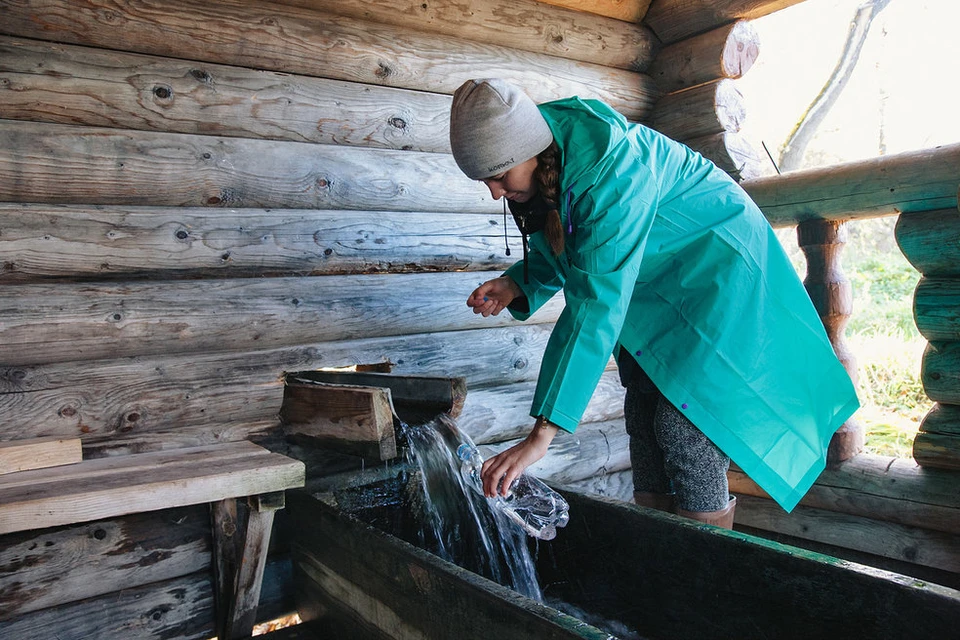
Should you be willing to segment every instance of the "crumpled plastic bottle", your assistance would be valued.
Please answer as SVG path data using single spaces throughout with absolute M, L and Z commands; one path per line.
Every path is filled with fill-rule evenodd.
M 545 540 L 551 540 L 556 537 L 557 529 L 565 526 L 569 520 L 569 505 L 563 497 L 538 479 L 526 473 L 519 476 L 510 487 L 507 496 L 498 496 L 487 501 L 499 509 L 530 536 Z M 466 483 L 483 496 L 482 483 L 480 476 L 483 460 L 477 449 L 469 443 L 462 443 L 457 450 L 457 456 L 462 461 L 461 473 Z

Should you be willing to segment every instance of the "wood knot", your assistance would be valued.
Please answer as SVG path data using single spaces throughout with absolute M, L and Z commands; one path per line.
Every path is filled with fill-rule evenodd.
M 77 411 L 75 407 L 68 405 L 61 408 L 57 413 L 62 417 L 72 417 L 76 415 Z
M 167 85 L 158 85 L 153 88 L 153 93 L 155 97 L 161 100 L 169 100 L 173 95 L 173 91 L 171 87 Z
M 203 70 L 199 69 L 193 69 L 189 72 L 192 77 L 198 81 L 203 83 L 207 83 L 211 82 L 212 78 L 209 73 Z
M 185 240 L 189 237 L 189 233 L 185 230 L 181 229 L 176 231 L 175 236 L 178 240 Z
M 393 117 L 388 120 L 388 124 L 396 129 L 405 130 L 407 126 L 407 124 L 405 120 L 399 117 Z
M 393 73 L 391 68 L 382 62 L 378 64 L 378 68 L 374 73 L 378 78 L 385 79 L 389 77 Z

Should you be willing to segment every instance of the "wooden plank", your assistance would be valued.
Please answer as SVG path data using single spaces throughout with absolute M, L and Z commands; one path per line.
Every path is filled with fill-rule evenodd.
M 487 318 L 469 312 L 463 301 L 477 283 L 500 273 L 452 273 L 441 276 L 430 274 L 353 276 L 329 276 L 321 278 L 288 278 L 75 285 L 60 284 L 0 285 L 0 360 L 9 366 L 142 355 L 237 351 L 271 348 L 324 341 L 502 326 L 515 321 L 506 314 Z M 562 303 L 559 295 L 537 312 L 535 322 L 553 322 L 558 317 Z
M 939 342 L 960 341 L 960 278 L 948 277 L 922 277 L 914 292 L 913 312 L 915 321 L 920 334 L 930 342 Z
M 960 163 L 960 143 L 925 150 L 880 157 L 745 181 L 741 185 L 758 205 L 774 227 L 791 226 L 809 219 L 838 220 L 857 219 L 957 207 L 957 167 Z
M 208 568 L 211 561 L 208 508 L 204 504 L 166 511 L 130 515 L 119 519 L 93 522 L 48 530 L 7 534 L 0 543 L 0 620 L 8 620 L 29 613 L 110 594 L 117 594 L 149 584 L 190 575 Z
M 679 141 L 713 135 L 727 131 L 738 132 L 746 115 L 746 111 L 742 95 L 733 80 L 722 79 L 716 81 L 667 95 L 658 102 L 646 124 L 669 137 Z
M 214 609 L 209 573 L 206 569 L 192 575 L 121 591 L 86 600 L 54 607 L 24 615 L 4 623 L 1 628 L 6 638 L 56 638 L 60 640 L 128 640 L 133 637 L 144 640 L 163 640 L 171 638 L 210 638 L 216 633 L 213 624 Z
M 175 446 L 193 446 L 242 439 L 275 426 L 283 398 L 283 373 L 361 364 L 384 363 L 399 375 L 441 375 L 466 377 L 470 390 L 488 384 L 508 384 L 535 379 L 552 325 L 512 323 L 502 327 L 405 336 L 318 342 L 267 350 L 230 353 L 168 355 L 23 366 L 0 365 L 0 439 L 28 436 L 83 437 L 86 457 L 96 456 L 113 449 L 134 453 Z
M 754 64 L 759 54 L 759 35 L 750 22 L 741 20 L 663 48 L 650 66 L 648 73 L 656 82 L 659 88 L 667 94 L 724 78 L 736 79 L 743 76 Z
M 609 18 L 601 12 L 583 13 L 580 7 L 565 8 L 562 2 L 537 2 L 530 0 L 472 0 L 468 5 L 452 0 L 442 0 L 426 3 L 416 0 L 367 0 L 362 3 L 347 3 L 334 0 L 280 0 L 281 3 L 350 17 L 492 45 L 496 45 L 623 69 L 643 71 L 656 54 L 657 40 L 646 27 Z M 622 11 L 632 9 L 637 24 L 649 0 L 620 0 L 617 4 Z
M 953 434 L 941 434 L 920 432 L 915 436 L 913 447 L 913 455 L 917 462 L 926 468 L 933 468 L 960 471 L 960 436 Z M 956 516 L 960 521 L 960 512 Z
M 606 16 L 625 21 L 638 23 L 642 21 L 651 3 L 651 0 L 541 0 L 547 4 L 569 8 L 576 11 Z
M 304 484 L 304 464 L 267 451 L 249 442 L 240 442 L 114 458 L 102 458 L 71 466 L 69 473 L 60 468 L 20 472 L 12 482 L 9 475 L 0 480 L 0 533 L 42 528 L 142 512 L 282 490 Z
M 644 21 L 664 43 L 672 43 L 721 26 L 739 19 L 755 19 L 783 9 L 803 1 L 804 0 L 728 0 L 724 2 L 717 2 L 713 0 L 656 0 L 646 14 Z
M 899 215 L 895 229 L 895 235 L 898 245 L 905 256 L 920 273 L 926 276 L 960 276 L 960 215 L 955 208 L 937 210 L 907 213 Z
M 0 92 L 0 110 L 5 118 L 126 129 L 147 130 L 449 153 L 448 119 L 451 100 L 450 96 L 299 75 L 181 60 L 0 36 L 0 69 L 12 89 Z
M 81 442 L 79 438 L 66 439 L 45 437 L 46 438 L 32 438 L 0 442 L 0 475 L 8 473 L 55 466 L 73 464 L 81 461 L 82 457 Z
M 597 476 L 593 476 L 577 481 L 557 485 L 559 492 L 572 491 L 583 494 L 600 496 L 625 502 L 633 502 L 633 482 L 632 469 Z
M 926 415 L 921 422 L 919 430 L 923 432 L 950 435 L 960 435 L 960 406 L 956 405 L 944 404 L 936 403 L 933 407 Z
M 960 342 L 937 342 L 928 344 L 924 352 L 921 363 L 921 379 L 924 390 L 931 400 L 944 404 L 960 405 Z
M 46 279 L 95 278 L 99 280 L 130 278 L 260 277 L 274 275 L 326 275 L 382 272 L 467 271 L 504 269 L 519 258 L 505 256 L 502 214 L 467 214 L 461 213 L 232 209 L 189 207 L 92 207 L 77 205 L 0 204 L 0 283 L 22 283 Z M 519 234 L 511 221 L 509 232 L 512 245 L 519 246 Z
M 736 523 L 764 530 L 777 532 L 822 543 L 835 545 L 898 560 L 954 572 L 960 572 L 960 556 L 956 553 L 960 540 L 960 536 L 843 514 L 800 506 L 788 515 L 772 500 L 741 495 L 738 499 Z
M 762 175 L 762 161 L 760 155 L 741 134 L 728 131 L 716 134 L 684 140 L 683 144 L 700 153 L 738 181 L 754 179 Z
M 451 95 L 466 80 L 478 77 L 501 77 L 527 88 L 537 102 L 575 95 L 600 99 L 634 119 L 642 119 L 658 95 L 652 81 L 643 74 L 492 45 L 266 2 L 231 0 L 167 0 L 118 5 L 110 0 L 49 0 L 42 8 L 5 0 L 0 5 L 6 18 L 0 31 L 9 35 L 313 76 Z M 105 23 L 102 15 L 113 16 Z
M 448 155 L 289 142 L 148 132 L 0 120 L 0 200 L 10 202 L 160 206 L 255 207 L 281 208 L 432 211 L 503 214 L 501 205 L 493 201 L 484 185 L 466 178 Z

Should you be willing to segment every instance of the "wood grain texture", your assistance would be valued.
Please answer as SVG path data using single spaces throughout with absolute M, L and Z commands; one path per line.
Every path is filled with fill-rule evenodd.
M 773 226 L 791 226 L 808 219 L 846 220 L 957 207 L 957 183 L 960 178 L 960 143 L 920 151 L 910 152 L 789 173 L 746 181 L 740 184 L 759 206 Z
M 247 351 L 318 342 L 501 326 L 514 322 L 507 314 L 486 318 L 470 313 L 463 302 L 479 282 L 500 273 L 448 273 L 441 279 L 433 274 L 419 274 L 160 282 L 154 283 L 0 285 L 0 360 L 8 366 L 160 354 Z M 558 295 L 535 314 L 534 322 L 553 322 L 558 317 L 563 303 Z
M 960 471 L 960 435 L 921 432 L 916 435 L 913 446 L 913 457 L 925 468 L 931 468 Z M 956 513 L 954 517 L 960 521 L 960 513 Z
M 450 96 L 298 75 L 0 36 L 0 72 L 5 80 L 0 86 L 0 111 L 4 118 L 117 128 L 307 142 L 449 153 L 448 127 Z
M 960 341 L 960 278 L 950 277 L 922 277 L 914 292 L 913 312 L 915 321 L 920 334 L 930 342 Z
M 117 519 L 74 525 L 37 532 L 25 532 L 3 536 L 0 548 L 0 620 L 7 620 L 33 612 L 108 594 L 114 594 L 160 581 L 186 576 L 207 569 L 211 561 L 208 508 L 205 504 L 159 512 L 132 515 Z
M 503 270 L 519 258 L 504 256 L 503 214 L 483 214 L 290 209 L 229 209 L 194 207 L 142 207 L 12 204 L 0 204 L 0 283 L 25 283 L 46 280 L 96 280 L 356 274 L 382 272 Z M 511 220 L 508 240 L 516 249 L 521 241 Z
M 754 179 L 762 175 L 762 161 L 760 155 L 741 134 L 727 131 L 716 134 L 684 140 L 685 145 L 698 152 L 711 161 L 737 181 Z
M 924 276 L 960 276 L 960 212 L 955 208 L 907 213 L 899 215 L 895 229 L 895 236 L 899 247 L 907 259 Z
M 724 78 L 736 79 L 742 77 L 753 65 L 758 57 L 760 48 L 759 35 L 750 22 L 741 20 L 665 47 L 659 52 L 647 72 L 664 93 L 670 93 Z
M 8 0 L 0 4 L 6 18 L 0 32 L 16 36 L 305 75 L 451 95 L 462 82 L 474 77 L 502 77 L 528 89 L 537 102 L 573 95 L 602 99 L 633 119 L 642 119 L 658 95 L 651 79 L 643 74 L 455 38 L 272 3 L 231 0 L 202 1 L 198 0 L 150 1 L 133 4 L 111 0 L 50 0 L 41 7 L 26 6 Z
M 652 0 L 543 0 L 544 3 L 572 9 L 581 12 L 607 16 L 620 20 L 638 23 L 642 21 L 650 6 Z
M 610 18 L 599 12 L 593 14 L 565 8 L 561 3 L 546 3 L 529 0 L 474 0 L 464 3 L 453 0 L 437 0 L 427 3 L 416 0 L 367 0 L 361 3 L 343 2 L 336 0 L 279 0 L 284 4 L 457 38 L 629 70 L 644 71 L 656 53 L 657 41 L 650 30 L 638 24 Z M 649 0 L 622 1 L 615 3 L 625 10 L 632 6 L 634 16 L 640 13 L 640 5 L 649 4 Z
M 76 438 L 66 439 L 45 437 L 43 438 L 31 438 L 0 441 L 0 474 L 9 473 L 69 464 L 80 462 L 82 458 L 81 441 Z
M 655 0 L 646 14 L 644 21 L 664 43 L 672 43 L 721 26 L 739 19 L 755 19 L 775 12 L 803 1 L 804 0 L 728 0 L 724 2 L 717 2 L 713 0 Z
M 719 80 L 667 95 L 658 101 L 646 124 L 652 128 L 676 140 L 682 141 L 727 132 L 738 132 L 746 116 L 746 110 L 743 97 L 733 80 L 726 79 Z
M 922 357 L 921 368 L 921 380 L 925 392 L 931 400 L 944 404 L 960 405 L 960 342 L 936 342 L 928 344 Z
M 562 484 L 557 486 L 561 491 L 570 490 L 588 495 L 601 496 L 626 502 L 633 502 L 633 483 L 632 470 L 624 470 L 599 476 L 594 476 L 581 480 Z
M 960 435 L 960 406 L 956 405 L 936 403 L 923 419 L 920 425 L 919 430 L 923 432 L 950 435 Z
M 0 120 L 0 201 L 99 205 L 183 206 L 432 211 L 486 213 L 502 213 L 502 207 L 491 199 L 486 187 L 463 176 L 450 155 L 302 143 L 97 128 Z

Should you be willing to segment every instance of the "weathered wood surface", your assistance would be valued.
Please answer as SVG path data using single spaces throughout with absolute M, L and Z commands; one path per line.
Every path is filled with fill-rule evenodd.
M 541 0 L 547 4 L 569 8 L 576 11 L 612 17 L 624 21 L 640 23 L 647 12 L 652 0 Z
M 960 278 L 952 277 L 922 277 L 915 290 L 913 309 L 915 321 L 919 331 L 928 341 L 960 341 Z M 951 244 L 945 239 L 944 244 Z
M 678 141 L 713 135 L 727 131 L 738 132 L 746 115 L 746 111 L 742 95 L 732 80 L 722 79 L 695 87 L 667 95 L 658 101 L 646 124 L 652 128 Z
M 717 2 L 713 0 L 655 0 L 644 18 L 644 24 L 650 27 L 663 42 L 672 43 L 740 19 L 755 19 L 775 12 L 803 1 L 804 0 L 728 0 L 724 2 Z
M 0 120 L 0 201 L 13 202 L 163 206 L 249 207 L 493 213 L 503 213 L 500 204 L 493 201 L 484 185 L 465 178 L 450 155 L 288 142 L 112 129 Z
M 960 143 L 920 151 L 910 152 L 789 173 L 746 181 L 741 185 L 759 206 L 774 227 L 791 226 L 808 219 L 846 220 L 957 207 L 957 183 L 960 178 Z
M 757 529 L 782 533 L 800 538 L 851 549 L 901 561 L 953 572 L 960 572 L 960 557 L 957 553 L 960 536 L 931 530 L 904 526 L 874 519 L 801 506 L 788 515 L 772 500 L 748 496 L 740 496 L 737 505 L 736 522 Z
M 754 64 L 759 54 L 759 34 L 750 22 L 742 20 L 662 48 L 650 66 L 648 73 L 656 82 L 659 88 L 667 94 L 724 78 L 736 79 L 742 77 Z
M 54 638 L 61 640 L 129 640 L 133 638 L 145 640 L 166 640 L 172 638 L 209 638 L 215 635 L 214 622 L 214 601 L 208 570 L 196 574 L 108 594 L 27 614 L 0 624 L 0 634 L 9 639 Z
M 81 441 L 77 438 L 64 439 L 60 438 L 43 437 L 41 438 L 24 438 L 7 441 L 0 441 L 0 474 L 2 474 L 76 463 L 81 461 L 82 457 Z
M 960 342 L 938 342 L 928 344 L 923 354 L 921 366 L 921 380 L 925 392 L 931 400 L 944 404 L 960 405 Z
M 450 94 L 467 79 L 478 77 L 502 77 L 528 89 L 537 102 L 578 94 L 601 99 L 633 119 L 642 119 L 658 95 L 652 80 L 643 74 L 497 46 L 272 3 L 234 0 L 176 0 L 118 4 L 109 0 L 51 0 L 38 8 L 6 0 L 0 3 L 5 19 L 0 31 L 9 35 L 313 76 L 370 84 Z
M 956 435 L 960 435 L 960 405 L 944 404 L 937 403 L 925 416 L 920 425 L 919 430 L 925 432 L 930 433 Z
M 235 596 L 241 549 L 240 539 L 245 528 L 245 520 L 246 512 L 241 510 L 236 499 L 219 500 L 210 505 L 210 518 L 212 529 L 213 551 L 212 565 L 214 580 L 214 595 L 217 612 L 221 612 L 216 621 L 216 632 L 218 639 L 225 636 L 231 603 Z
M 211 561 L 208 508 L 205 504 L 166 511 L 131 515 L 119 519 L 87 523 L 42 531 L 10 534 L 0 538 L 0 622 L 28 613 L 112 593 L 122 592 L 156 582 L 185 576 L 207 569 Z
M 933 468 L 960 471 L 960 435 L 954 434 L 944 434 L 921 432 L 915 436 L 913 447 L 913 455 L 917 462 L 927 468 Z M 957 519 L 960 520 L 960 514 L 956 514 Z
M 908 213 L 899 216 L 895 228 L 895 235 L 898 245 L 906 258 L 924 276 L 960 276 L 960 213 L 954 208 Z
M 270 452 L 250 442 L 237 442 L 187 449 L 88 460 L 79 464 L 49 469 L 28 471 L 0 477 L 0 534 L 63 525 L 124 515 L 284 490 L 304 484 L 304 463 Z
M 760 155 L 742 135 L 735 132 L 726 131 L 718 134 L 685 140 L 683 144 L 700 153 L 738 181 L 754 179 L 762 175 L 762 161 Z
M 633 499 L 633 478 L 631 469 L 596 476 L 573 482 L 564 483 L 557 486 L 561 492 L 569 490 L 590 495 L 596 495 L 631 503 Z
M 117 128 L 242 137 L 449 153 L 448 119 L 451 100 L 450 96 L 299 75 L 181 60 L 0 36 L 0 70 L 6 83 L 0 94 L 0 111 L 4 118 Z
M 360 364 L 388 363 L 397 374 L 464 376 L 471 396 L 482 385 L 518 383 L 535 379 L 552 325 L 512 323 L 504 327 L 439 333 L 314 343 L 276 349 L 219 354 L 192 353 L 118 359 L 0 367 L 0 436 L 5 439 L 24 436 L 83 437 L 87 458 L 113 449 L 135 453 L 173 446 L 191 446 L 246 439 L 250 434 L 276 424 L 283 398 L 283 374 L 326 367 L 341 367 Z
M 378 272 L 465 271 L 505 269 L 519 257 L 505 257 L 502 214 L 473 214 L 457 213 L 234 209 L 191 207 L 143 207 L 10 204 L 0 204 L 0 283 L 21 283 L 57 279 L 116 280 L 122 278 L 246 277 L 353 274 Z M 519 246 L 518 233 L 511 220 L 509 234 L 511 244 Z
M 617 68 L 644 71 L 656 53 L 657 40 L 646 27 L 600 16 L 531 0 L 474 0 L 465 4 L 450 0 L 437 0 L 427 3 L 416 0 L 366 0 L 362 3 L 344 2 L 337 0 L 279 0 L 284 4 L 457 38 L 536 53 L 540 53 Z
M 457 419 L 458 428 L 478 444 L 494 443 L 527 435 L 533 427 L 534 420 L 530 416 L 531 404 L 536 386 L 536 381 L 512 383 L 508 385 L 471 389 L 466 398 L 462 413 Z M 588 423 L 614 420 L 623 416 L 623 402 L 624 390 L 620 383 L 618 374 L 614 369 L 604 373 L 580 423 Z M 615 367 L 611 360 L 610 367 Z
M 157 283 L 0 285 L 0 360 L 9 366 L 158 354 L 242 351 L 360 338 L 502 326 L 515 321 L 507 314 L 486 318 L 470 313 L 464 302 L 484 273 L 445 274 L 442 285 L 436 275 L 418 274 L 161 282 Z M 536 313 L 534 322 L 553 322 L 558 317 L 563 301 L 557 296 Z

